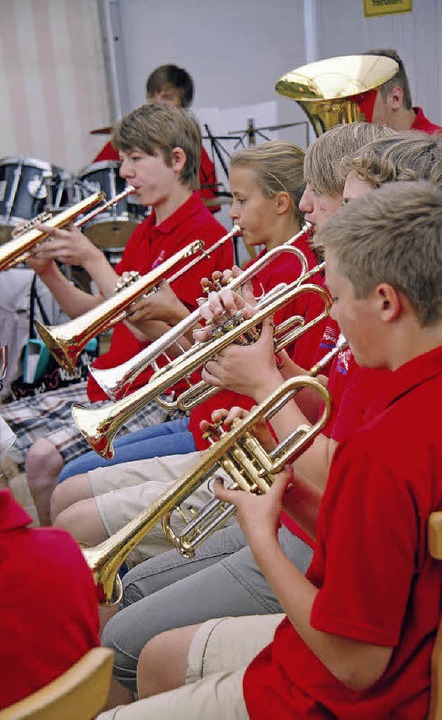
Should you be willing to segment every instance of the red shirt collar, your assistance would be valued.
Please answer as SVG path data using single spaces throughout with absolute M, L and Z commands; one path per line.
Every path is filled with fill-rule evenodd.
M 9 490 L 5 489 L 0 490 L 0 531 L 5 531 L 12 530 L 27 526 L 32 523 L 32 519 L 26 512 L 17 502 Z
M 391 405 L 402 396 L 412 390 L 419 385 L 431 379 L 442 372 L 442 347 L 438 347 L 417 357 L 401 366 L 396 371 L 392 372 L 388 382 L 383 387 L 382 393 L 375 394 L 369 413 L 369 417 L 374 417 Z
M 429 121 L 425 116 L 421 107 L 413 107 L 414 112 L 416 113 L 416 117 L 412 126 L 412 129 L 421 131 L 425 132 L 429 134 L 438 133 L 442 133 L 442 128 Z
M 187 201 L 186 201 L 173 213 L 161 223 L 155 227 L 156 219 L 155 209 L 154 208 L 148 218 L 152 227 L 156 232 L 164 234 L 171 234 L 181 225 L 186 222 L 186 223 L 195 215 L 200 213 L 202 207 L 205 208 L 197 192 L 194 192 Z

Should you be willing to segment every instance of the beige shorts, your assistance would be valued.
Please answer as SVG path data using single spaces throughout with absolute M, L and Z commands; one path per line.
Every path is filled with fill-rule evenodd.
M 209 718 L 213 720 L 245 720 L 249 718 L 243 696 L 243 678 L 245 670 L 255 656 L 273 640 L 274 632 L 285 615 L 280 614 L 210 620 L 201 625 L 193 639 L 188 656 L 187 685 L 175 690 L 108 711 L 100 715 L 96 720 L 195 720 L 201 718 Z
M 160 457 L 121 464 L 107 468 L 98 468 L 89 472 L 88 476 L 100 516 L 109 536 L 114 534 L 155 502 L 164 497 L 174 483 L 181 479 L 186 473 L 194 467 L 201 456 L 200 451 L 187 454 Z M 163 532 L 161 522 L 157 522 L 144 537 L 128 557 L 127 564 L 131 567 L 172 547 Z M 207 502 L 213 498 L 213 494 L 206 481 L 200 487 L 181 503 L 180 507 L 190 520 L 192 511 L 199 511 Z M 176 530 L 182 529 L 183 521 L 178 517 L 174 524 Z

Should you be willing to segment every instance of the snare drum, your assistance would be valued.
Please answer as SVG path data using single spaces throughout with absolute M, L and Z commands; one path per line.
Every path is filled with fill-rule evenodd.
M 68 207 L 70 200 L 71 176 L 63 170 L 44 161 L 28 158 L 6 157 L 0 160 L 0 242 L 4 242 L 10 239 L 13 229 L 18 226 L 21 222 L 30 220 L 44 211 L 57 212 Z
M 134 229 L 146 216 L 146 209 L 137 203 L 129 201 L 127 197 L 105 210 L 84 226 L 87 236 L 98 246 L 105 249 L 112 248 L 123 248 Z M 82 197 L 88 197 L 91 193 L 101 191 L 105 192 L 107 202 L 124 190 L 126 186 L 126 181 L 119 174 L 120 161 L 99 161 L 85 168 L 78 175 L 78 186 Z M 133 196 L 135 202 L 137 197 Z

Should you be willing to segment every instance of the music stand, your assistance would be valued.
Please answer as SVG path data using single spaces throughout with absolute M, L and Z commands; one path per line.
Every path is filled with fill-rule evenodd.
M 273 139 L 263 133 L 265 132 L 278 131 L 285 128 L 300 126 L 305 126 L 306 134 L 306 148 L 310 144 L 309 129 L 309 125 L 308 121 L 302 121 L 262 127 L 256 128 L 252 117 L 247 120 L 247 128 L 244 130 L 229 131 L 229 135 L 239 135 L 242 142 L 244 145 L 244 139 L 247 138 L 249 147 L 250 146 L 256 145 L 256 137 L 258 136 L 267 141 Z

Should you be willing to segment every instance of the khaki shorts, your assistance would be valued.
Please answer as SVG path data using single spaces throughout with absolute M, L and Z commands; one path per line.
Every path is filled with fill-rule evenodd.
M 210 718 L 210 720 L 245 720 L 249 718 L 243 696 L 243 674 L 253 658 L 272 641 L 276 628 L 285 616 L 279 614 L 272 615 L 230 618 L 208 621 L 199 628 L 192 641 L 188 658 L 187 680 L 188 684 L 176 690 L 165 693 L 102 713 L 96 720 L 195 720 L 201 718 Z
M 171 486 L 195 466 L 201 455 L 200 451 L 188 454 L 159 457 L 121 464 L 107 468 L 97 468 L 87 473 L 100 516 L 107 532 L 111 536 L 149 507 L 169 490 Z M 170 549 L 171 545 L 163 533 L 161 523 L 157 522 L 154 526 L 143 538 L 127 559 L 127 565 L 131 567 L 153 556 Z M 213 498 L 213 494 L 206 481 L 181 504 L 181 508 L 190 520 L 192 511 L 198 511 Z M 178 518 L 176 531 L 182 527 L 183 521 Z

